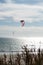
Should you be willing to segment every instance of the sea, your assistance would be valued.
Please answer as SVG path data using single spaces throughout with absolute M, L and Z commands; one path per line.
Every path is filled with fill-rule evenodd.
M 15 38 L 0 38 L 0 54 L 6 53 L 10 53 L 14 52 L 15 53 L 23 51 L 22 50 L 22 48 L 25 44 L 23 43 L 25 43 L 25 39 Z
M 28 49 L 33 48 L 38 49 L 40 47 L 42 50 L 43 48 L 43 37 L 30 37 L 26 38 L 28 37 L 20 38 L 21 37 L 17 38 L 5 38 L 1 37 L 3 38 L 0 37 L 0 54 L 5 53 L 10 53 L 15 52 L 13 53 L 19 52 L 23 50 L 22 48 L 25 46 L 27 46 Z

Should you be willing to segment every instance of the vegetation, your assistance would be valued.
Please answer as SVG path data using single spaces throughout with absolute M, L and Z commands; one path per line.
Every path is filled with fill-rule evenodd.
M 34 50 L 34 54 L 31 48 L 30 50 L 26 47 L 28 46 L 23 46 L 22 48 L 23 50 L 21 54 L 19 53 L 15 55 L 11 54 L 9 56 L 5 54 L 2 56 L 0 54 L 0 65 L 43 65 L 43 50 L 39 50 L 41 49 L 39 48 L 36 54 L 35 52 L 35 48 Z

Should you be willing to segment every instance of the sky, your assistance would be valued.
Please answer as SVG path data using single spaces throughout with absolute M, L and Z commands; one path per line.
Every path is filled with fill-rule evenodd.
M 10 36 L 13 37 L 11 36 L 18 37 L 43 37 L 43 0 L 0 0 L 0 37 L 1 37 L 5 36 L 3 37 Z M 25 24 L 22 28 L 20 21 L 20 20 L 24 20 L 25 22 Z

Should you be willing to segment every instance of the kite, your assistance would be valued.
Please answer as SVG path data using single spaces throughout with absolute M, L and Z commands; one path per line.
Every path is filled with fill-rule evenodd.
M 24 20 L 20 20 L 22 28 L 24 26 L 25 24 Z

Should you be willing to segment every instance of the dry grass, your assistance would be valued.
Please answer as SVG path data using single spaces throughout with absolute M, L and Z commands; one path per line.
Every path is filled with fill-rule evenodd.
M 15 55 L 16 54 L 12 55 L 14 54 L 5 55 L 7 54 L 1 55 L 0 56 L 0 65 L 43 65 L 43 52 L 42 54 L 43 51 L 40 51 L 40 49 L 38 49 L 38 53 L 37 54 L 33 54 L 34 53 L 25 46 L 21 49 L 25 50 L 20 54 L 19 53 Z M 31 51 L 32 53 L 32 54 L 30 53 Z M 35 51 L 34 50 L 34 52 L 35 52 Z

